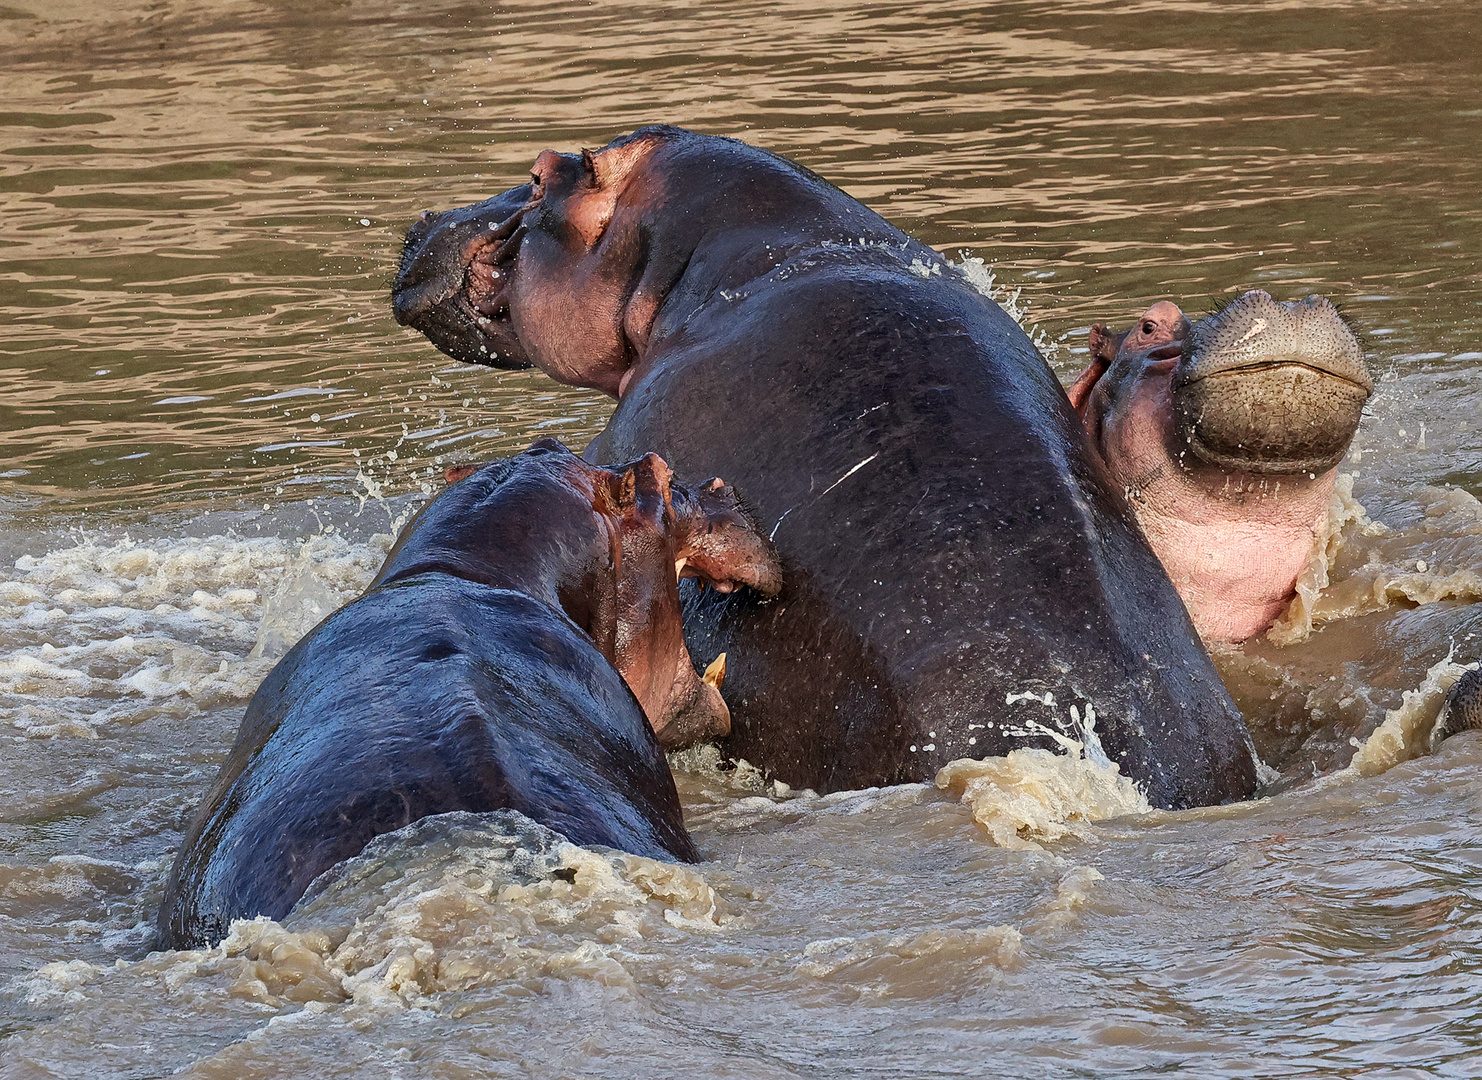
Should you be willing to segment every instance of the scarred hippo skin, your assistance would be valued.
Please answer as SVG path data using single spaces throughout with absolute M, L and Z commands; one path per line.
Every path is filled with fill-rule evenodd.
M 410 523 L 368 593 L 330 616 L 292 649 L 266 678 L 247 708 L 234 747 L 190 828 L 168 880 L 158 922 L 162 947 L 195 946 L 218 940 L 237 917 L 283 918 L 317 875 L 359 852 L 373 838 L 435 813 L 512 808 L 582 844 L 604 845 L 660 859 L 696 860 L 665 758 L 651 726 L 715 736 L 729 729 L 729 717 L 715 687 L 700 682 L 683 647 L 675 564 L 722 587 L 776 584 L 777 567 L 766 544 L 742 522 L 729 489 L 707 489 L 708 520 L 699 494 L 671 484 L 666 465 L 653 454 L 618 470 L 595 469 L 549 440 L 518 457 L 481 468 L 451 487 Z
M 1330 303 L 1318 296 L 1283 304 L 1262 291 L 1251 291 L 1193 325 L 1175 304 L 1165 301 L 1150 307 L 1130 330 L 1117 335 L 1098 324 L 1089 333 L 1093 361 L 1068 391 L 1093 443 L 1136 512 L 1141 525 L 1206 641 L 1239 642 L 1264 631 L 1286 606 L 1326 518 L 1340 460 L 1348 450 L 1373 385 L 1356 338 Z
M 645 128 L 595 153 L 539 155 L 529 184 L 472 207 L 424 217 L 410 230 L 393 298 L 396 314 L 456 358 L 501 366 L 536 365 L 560 380 L 621 395 L 611 422 L 585 453 L 591 461 L 616 461 L 650 445 L 686 469 L 718 473 L 737 486 L 784 560 L 784 593 L 773 602 L 687 591 L 686 635 L 697 654 L 728 653 L 733 730 L 724 747 L 788 781 L 824 791 L 929 779 L 947 761 L 1057 745 L 1039 725 L 1078 735 L 1091 714 L 1103 749 L 1163 807 L 1243 799 L 1254 789 L 1251 741 L 1168 581 L 1047 366 L 1019 327 L 937 255 L 804 168 L 742 143 L 669 128 Z

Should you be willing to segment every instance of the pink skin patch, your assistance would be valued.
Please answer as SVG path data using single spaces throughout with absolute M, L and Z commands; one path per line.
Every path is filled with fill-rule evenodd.
M 1325 519 L 1337 469 L 1317 474 L 1258 474 L 1221 469 L 1197 459 L 1179 434 L 1172 399 L 1172 380 L 1190 324 L 1176 304 L 1165 301 L 1151 306 L 1128 332 L 1119 336 L 1098 325 L 1091 330 L 1092 363 L 1068 391 L 1093 443 L 1134 510 L 1146 536 L 1169 575 L 1205 642 L 1239 642 L 1263 632 L 1287 605 Z

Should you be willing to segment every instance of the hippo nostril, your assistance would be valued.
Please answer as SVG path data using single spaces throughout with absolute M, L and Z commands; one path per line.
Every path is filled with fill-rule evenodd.
M 394 290 L 392 297 L 393 316 L 400 326 L 415 326 L 418 319 L 434 309 L 446 298 L 449 292 L 445 285 L 436 279 L 423 281 L 412 279 Z

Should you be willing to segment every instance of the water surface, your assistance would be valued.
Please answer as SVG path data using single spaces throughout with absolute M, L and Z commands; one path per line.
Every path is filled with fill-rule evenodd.
M 123 2 L 4 0 L 0 15 L 0 763 L 0 1076 L 982 1076 L 1470 1076 L 1482 1072 L 1481 739 L 1462 735 L 1434 756 L 1413 756 L 1444 679 L 1482 655 L 1482 204 L 1482 21 L 1470 3 L 1009 2 L 983 5 L 784 3 Z M 1172 297 L 1194 312 L 1251 287 L 1334 298 L 1355 322 L 1380 382 L 1352 456 L 1349 515 L 1311 580 L 1315 630 L 1217 657 L 1276 778 L 1270 798 L 1223 810 L 1095 817 L 1083 770 L 1066 762 L 1010 762 L 968 802 L 931 786 L 819 798 L 695 757 L 678 777 L 705 864 L 683 871 L 534 841 L 551 874 L 511 877 L 510 846 L 489 823 L 394 842 L 284 927 L 247 926 L 214 952 L 145 954 L 167 864 L 257 682 L 296 635 L 366 584 L 399 518 L 438 484 L 445 464 L 513 452 L 548 434 L 580 446 L 605 423 L 608 401 L 531 374 L 456 366 L 389 318 L 386 294 L 402 231 L 418 210 L 474 200 L 519 182 L 540 149 L 592 146 L 656 120 L 739 137 L 798 159 L 952 258 L 981 257 L 1027 309 L 1063 379 L 1079 370 L 1090 322 L 1125 325 L 1153 300 Z

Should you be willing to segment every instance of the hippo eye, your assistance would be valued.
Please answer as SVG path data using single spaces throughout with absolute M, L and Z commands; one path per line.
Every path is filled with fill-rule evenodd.
M 532 171 L 531 178 L 531 183 L 532 187 L 537 188 L 541 185 L 541 177 Z
M 1151 335 L 1157 331 L 1157 325 L 1151 321 L 1145 321 L 1141 328 L 1144 335 Z

